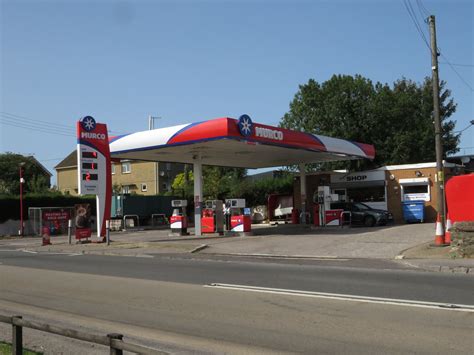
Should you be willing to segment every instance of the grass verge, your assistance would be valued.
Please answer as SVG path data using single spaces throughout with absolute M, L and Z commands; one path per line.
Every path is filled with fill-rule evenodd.
M 11 344 L 3 342 L 0 341 L 0 355 L 11 355 L 12 353 L 12 348 Z M 41 352 L 36 352 L 31 350 L 25 349 L 23 351 L 23 355 L 43 355 L 43 353 Z

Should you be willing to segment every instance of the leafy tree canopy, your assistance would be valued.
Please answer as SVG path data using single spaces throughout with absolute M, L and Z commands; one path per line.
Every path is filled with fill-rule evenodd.
M 25 193 L 31 192 L 36 193 L 46 192 L 49 188 L 49 178 L 41 167 L 39 166 L 34 158 L 8 152 L 6 153 L 0 153 L 0 194 L 19 194 L 19 172 L 20 164 L 24 162 L 23 169 L 23 176 L 25 180 L 24 189 Z
M 372 144 L 376 147 L 376 156 L 373 162 L 361 160 L 325 165 L 317 165 L 316 168 L 348 168 L 354 170 L 361 170 L 391 164 L 419 163 L 435 161 L 435 138 L 432 114 L 433 110 L 432 83 L 431 78 L 425 78 L 422 84 L 403 78 L 394 82 L 392 86 L 372 81 L 360 75 L 335 75 L 330 79 L 322 83 L 312 79 L 300 87 L 290 105 L 290 111 L 285 114 L 280 123 L 282 127 Z M 444 154 L 457 153 L 460 135 L 454 132 L 455 122 L 448 118 L 457 110 L 450 91 L 446 87 L 446 82 L 440 82 L 440 99 Z

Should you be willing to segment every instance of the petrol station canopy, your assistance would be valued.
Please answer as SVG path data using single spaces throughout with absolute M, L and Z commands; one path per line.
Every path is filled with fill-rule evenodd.
M 360 159 L 364 158 L 371 159 L 375 158 L 375 150 L 372 145 L 265 125 L 252 122 L 249 116 L 243 115 L 238 120 L 227 117 L 158 129 L 143 131 L 110 138 L 110 150 L 112 158 L 123 159 L 168 162 L 175 162 L 192 164 L 198 159 L 205 165 L 248 168 L 258 168 L 320 162 Z

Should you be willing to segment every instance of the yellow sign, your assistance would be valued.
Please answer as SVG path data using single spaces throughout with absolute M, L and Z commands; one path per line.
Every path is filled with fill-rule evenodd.
M 438 179 L 436 179 L 440 182 L 443 182 L 444 180 L 444 173 L 443 171 L 439 171 L 437 172 L 438 176 L 437 175 Z

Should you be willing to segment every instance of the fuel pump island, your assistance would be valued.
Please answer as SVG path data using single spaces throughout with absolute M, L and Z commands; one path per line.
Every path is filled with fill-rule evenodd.
M 194 232 L 197 237 L 205 233 L 224 234 L 223 220 L 227 219 L 229 232 L 245 233 L 250 230 L 250 214 L 243 201 L 239 199 L 226 200 L 225 212 L 217 200 L 203 202 L 202 177 L 202 165 L 247 168 L 262 168 L 292 165 L 299 165 L 301 186 L 302 223 L 307 223 L 307 203 L 305 169 L 305 164 L 309 163 L 361 159 L 372 159 L 376 156 L 373 145 L 297 131 L 256 123 L 249 116 L 244 114 L 237 119 L 227 117 L 157 129 L 138 132 L 110 138 L 110 154 L 113 159 L 123 159 L 192 164 L 194 180 Z M 176 228 L 182 233 L 187 233 L 184 211 L 185 206 L 176 206 L 179 210 L 173 218 Z

